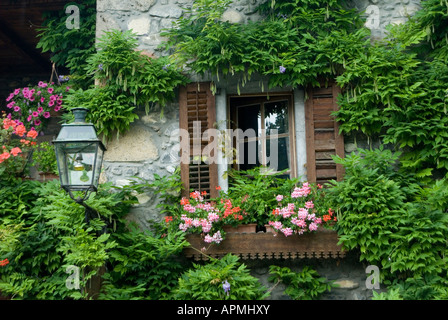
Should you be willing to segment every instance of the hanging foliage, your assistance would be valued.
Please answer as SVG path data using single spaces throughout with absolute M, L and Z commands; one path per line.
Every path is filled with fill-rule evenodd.
M 436 0 L 424 1 L 420 10 L 403 25 L 391 27 L 386 38 L 382 41 L 372 42 L 359 12 L 347 7 L 344 1 L 282 0 L 265 2 L 259 9 L 264 18 L 256 22 L 240 23 L 230 23 L 219 18 L 229 2 L 221 0 L 210 6 L 209 1 L 196 1 L 191 11 L 179 19 L 174 27 L 163 34 L 169 38 L 166 45 L 181 64 L 186 64 L 195 73 L 211 75 L 213 80 L 219 81 L 221 76 L 233 76 L 242 86 L 256 73 L 267 79 L 270 87 L 320 86 L 327 81 L 336 81 L 342 90 L 339 100 L 340 110 L 334 114 L 341 123 L 340 128 L 343 133 L 360 132 L 368 136 L 381 135 L 383 142 L 391 144 L 404 151 L 401 160 L 404 167 L 421 178 L 430 176 L 437 170 L 444 174 L 448 171 L 448 129 L 447 104 L 448 56 L 448 7 L 445 1 Z

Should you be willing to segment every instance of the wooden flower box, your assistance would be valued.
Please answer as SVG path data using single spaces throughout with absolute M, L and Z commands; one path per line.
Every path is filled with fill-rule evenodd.
M 255 233 L 256 231 L 257 224 L 253 223 L 255 224 L 244 224 L 238 225 L 235 227 L 228 225 L 223 226 L 223 230 L 228 234 L 229 233 Z
M 211 244 L 205 243 L 199 234 L 191 234 L 186 237 L 191 246 L 183 250 L 186 258 L 192 258 L 195 260 L 206 260 L 210 257 L 219 258 L 229 253 L 235 254 L 243 259 L 290 259 L 313 258 L 343 258 L 345 254 L 338 242 L 338 236 L 335 231 L 322 228 L 314 233 L 299 235 L 293 235 L 286 237 L 282 234 L 268 232 L 248 233 L 230 233 L 226 234 L 226 238 L 219 244 Z

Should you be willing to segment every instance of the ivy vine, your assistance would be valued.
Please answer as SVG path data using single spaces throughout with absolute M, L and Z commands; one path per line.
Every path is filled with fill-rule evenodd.
M 267 1 L 258 8 L 263 17 L 260 21 L 242 24 L 223 21 L 221 15 L 229 4 L 227 0 L 216 1 L 211 6 L 210 1 L 200 0 L 194 3 L 192 10 L 178 20 L 174 27 L 163 34 L 168 38 L 165 48 L 170 50 L 180 63 L 187 65 L 194 73 L 211 75 L 213 81 L 219 81 L 221 76 L 232 76 L 242 86 L 256 73 L 268 80 L 269 87 L 321 86 L 333 80 L 343 89 L 339 99 L 340 110 L 334 114 L 341 123 L 340 130 L 344 133 L 361 133 L 368 136 L 381 135 L 383 141 L 405 151 L 400 159 L 404 168 L 421 178 L 430 177 L 436 172 L 444 174 L 448 173 L 448 155 L 447 80 L 448 7 L 445 1 L 434 0 L 424 1 L 420 10 L 407 23 L 389 28 L 387 37 L 380 41 L 371 41 L 370 30 L 365 27 L 361 12 L 348 7 L 345 1 L 329 0 L 320 1 L 308 0 L 287 0 Z
M 118 136 L 128 130 L 131 123 L 139 118 L 135 110 L 144 105 L 146 112 L 159 107 L 163 116 L 163 107 L 175 97 L 175 88 L 187 82 L 187 78 L 183 75 L 182 70 L 178 68 L 170 61 L 169 57 L 150 57 L 138 50 L 138 42 L 135 35 L 130 31 L 113 30 L 106 32 L 99 40 L 97 45 L 98 51 L 87 59 L 86 72 L 97 81 L 97 85 L 85 90 L 79 89 L 75 91 L 73 90 L 68 98 L 68 109 L 81 105 L 89 109 L 87 120 L 95 124 L 99 132 L 107 139 L 114 134 Z

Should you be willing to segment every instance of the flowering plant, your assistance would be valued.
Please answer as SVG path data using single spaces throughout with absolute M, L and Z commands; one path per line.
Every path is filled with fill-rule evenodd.
M 230 198 L 227 194 L 223 194 L 219 197 L 209 201 L 205 201 L 206 191 L 201 192 L 197 191 L 191 193 L 189 198 L 184 197 L 179 201 L 182 207 L 180 215 L 164 217 L 166 222 L 175 228 L 190 233 L 199 233 L 204 235 L 204 241 L 207 243 L 219 243 L 224 239 L 225 233 L 223 229 L 223 225 L 230 225 L 234 226 L 249 222 L 249 215 L 243 211 L 240 207 L 234 205 L 235 201 Z
M 3 111 L 3 115 L 1 119 L 0 134 L 0 174 L 1 180 L 11 177 L 15 177 L 23 173 L 23 172 L 33 148 L 36 144 L 35 140 L 38 134 L 36 130 L 32 129 L 27 131 L 24 125 L 19 121 L 9 119 Z
M 323 215 L 324 211 L 326 214 L 326 207 L 318 205 L 322 197 L 319 190 L 323 187 L 319 185 L 315 186 L 306 182 L 300 187 L 295 187 L 293 191 L 288 195 L 277 195 L 278 207 L 273 209 L 268 225 L 276 231 L 283 233 L 286 237 L 295 234 L 300 234 L 317 231 L 320 226 L 331 221 L 336 221 L 335 216 L 333 219 L 333 213 L 330 208 L 327 215 Z
M 230 225 L 234 227 L 241 224 L 253 223 L 257 221 L 255 215 L 248 212 L 244 209 L 244 203 L 247 202 L 248 197 L 246 196 L 239 198 L 231 197 L 227 194 L 221 191 L 220 192 L 220 197 L 212 201 L 218 209 L 221 215 L 221 220 L 223 223 L 223 225 Z M 217 190 L 222 190 L 218 185 Z
M 51 111 L 58 112 L 62 107 L 63 100 L 63 95 L 61 91 L 61 87 L 54 86 L 45 82 L 40 81 L 37 86 L 30 88 L 31 87 L 17 88 L 6 98 L 7 106 L 12 111 L 6 116 L 10 119 L 15 119 L 19 120 L 19 124 L 23 124 L 28 129 L 34 128 L 37 132 L 41 131 L 48 120 L 51 116 Z
M 183 197 L 180 202 L 182 209 L 180 216 L 169 216 L 165 217 L 165 221 L 176 228 L 189 233 L 199 233 L 204 234 L 204 241 L 208 243 L 219 243 L 223 240 L 220 228 L 221 223 L 221 218 L 219 210 L 210 202 L 204 200 L 204 196 L 206 196 L 206 192 L 195 191 L 195 192 L 190 193 L 190 198 Z

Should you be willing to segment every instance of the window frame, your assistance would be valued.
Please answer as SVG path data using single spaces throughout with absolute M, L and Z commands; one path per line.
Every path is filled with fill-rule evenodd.
M 279 101 L 287 100 L 288 124 L 288 132 L 279 134 L 276 138 L 289 138 L 289 161 L 290 165 L 285 174 L 289 174 L 290 178 L 297 178 L 296 146 L 296 140 L 294 100 L 294 96 L 292 92 L 277 92 L 268 94 L 264 93 L 243 94 L 239 95 L 235 94 L 231 94 L 227 96 L 227 119 L 231 119 L 228 122 L 227 128 L 231 130 L 238 129 L 238 123 L 237 108 L 245 106 L 260 104 L 261 122 L 262 137 L 251 138 L 249 141 L 264 141 L 262 149 L 262 159 L 266 160 L 266 143 L 271 138 L 265 135 L 265 109 L 264 104 Z M 239 163 L 232 163 L 232 169 L 239 170 Z M 234 147 L 238 142 L 235 136 L 232 142 Z M 247 103 L 242 104 L 243 100 L 247 100 Z M 240 99 L 242 102 L 234 102 Z M 233 105 L 237 103 L 238 106 Z

